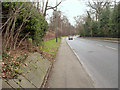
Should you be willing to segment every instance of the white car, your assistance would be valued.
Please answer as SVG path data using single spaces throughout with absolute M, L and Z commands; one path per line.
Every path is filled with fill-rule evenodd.
M 69 35 L 68 40 L 73 40 L 73 38 L 74 37 L 70 36 Z

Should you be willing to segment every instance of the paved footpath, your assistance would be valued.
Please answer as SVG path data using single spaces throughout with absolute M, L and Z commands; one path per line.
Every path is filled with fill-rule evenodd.
M 53 68 L 50 74 L 50 76 L 48 80 L 47 86 L 50 88 L 94 88 L 94 84 L 93 82 L 84 69 L 75 55 L 71 49 L 68 45 L 65 39 L 67 38 L 63 38 L 63 41 L 62 39 L 60 47 L 59 49 L 55 60 L 56 60 L 54 64 Z

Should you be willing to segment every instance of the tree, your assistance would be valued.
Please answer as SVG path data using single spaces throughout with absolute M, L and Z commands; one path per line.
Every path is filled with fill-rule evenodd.
M 120 38 L 120 1 L 118 4 L 118 38 Z
M 108 23 L 109 25 L 110 12 L 110 6 L 108 4 L 105 9 L 104 7 L 103 11 L 102 9 L 100 16 L 99 14 L 99 21 L 98 19 L 99 24 L 100 24 L 98 28 L 99 28 L 99 35 L 102 36 L 108 37 L 109 35 L 109 27 Z
M 109 2 L 100 2 L 96 1 L 96 2 L 94 1 L 93 3 L 89 2 L 88 2 L 89 4 L 87 5 L 91 8 L 88 12 L 87 10 L 87 14 L 85 18 L 79 17 L 81 18 L 77 18 L 76 22 L 76 26 L 80 31 L 80 35 L 85 36 L 89 36 L 93 37 L 91 36 L 102 37 L 119 37 L 119 31 L 120 29 L 118 29 L 119 27 L 119 22 L 120 24 L 119 19 L 120 15 L 119 13 L 120 1 L 117 5 L 116 1 L 114 4 Z M 97 13 L 97 16 L 95 20 L 94 17 L 96 15 Z M 94 12 L 95 10 L 95 14 Z M 81 22 L 82 20 L 82 24 Z M 91 11 L 92 10 L 94 11 Z
M 13 48 L 14 50 L 20 46 L 24 40 L 28 38 L 32 38 L 35 42 L 40 43 L 40 42 L 42 39 L 47 29 L 47 23 L 43 16 L 37 11 L 36 7 L 34 7 L 33 3 L 29 2 L 3 2 L 2 4 L 2 8 L 4 12 L 3 11 L 2 16 L 6 19 L 4 19 L 2 27 L 1 26 L 0 28 L 2 28 L 3 42 L 3 51 L 6 51 L 7 49 L 11 49 Z
M 67 17 L 63 15 L 62 15 L 61 11 L 55 11 L 54 10 L 53 15 L 50 19 L 49 29 L 52 31 L 56 32 L 56 26 L 57 28 L 57 33 L 58 37 L 62 36 L 66 36 L 72 34 L 74 35 L 76 32 L 77 34 L 77 32 L 74 27 L 74 26 L 71 25 Z M 57 21 L 56 23 L 56 19 L 57 17 Z
M 95 1 L 94 0 L 91 2 L 89 1 L 87 5 L 92 9 L 93 9 L 92 13 L 93 11 L 93 15 L 94 13 L 96 17 L 96 20 L 98 20 L 99 16 L 101 13 L 102 9 L 106 7 L 106 5 L 110 4 L 109 0 L 103 1 L 105 2 L 101 1 L 101 3 L 99 0 Z
M 49 0 L 39 0 L 37 3 L 37 8 L 38 10 L 45 19 L 47 11 L 51 9 L 55 10 L 62 2 L 64 0 L 62 0 L 54 6 L 50 6 L 49 4 Z

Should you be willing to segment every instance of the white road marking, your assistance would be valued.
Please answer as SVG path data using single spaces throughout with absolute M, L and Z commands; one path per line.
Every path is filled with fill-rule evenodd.
M 111 41 L 113 40 L 103 40 L 106 41 L 118 43 L 118 41 L 113 41 L 115 40 Z
M 104 45 L 98 44 L 96 45 L 102 46 Z
M 117 49 L 109 46 L 105 46 L 105 47 L 110 48 L 114 50 L 118 50 Z
M 111 41 L 109 40 L 103 40 L 106 41 Z
M 105 46 L 105 47 L 115 50 L 117 50 L 117 48 L 114 48 L 109 46 Z M 101 46 L 102 46 L 104 45 L 98 44 L 96 45 Z

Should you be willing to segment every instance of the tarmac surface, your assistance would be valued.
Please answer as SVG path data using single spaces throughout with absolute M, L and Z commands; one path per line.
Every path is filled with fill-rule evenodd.
M 72 40 L 70 40 L 66 39 L 68 43 L 76 55 L 79 59 L 82 64 L 87 72 L 94 82 L 96 87 L 101 88 L 118 88 L 118 44 L 117 42 L 102 40 L 82 38 L 73 37 L 75 38 Z

